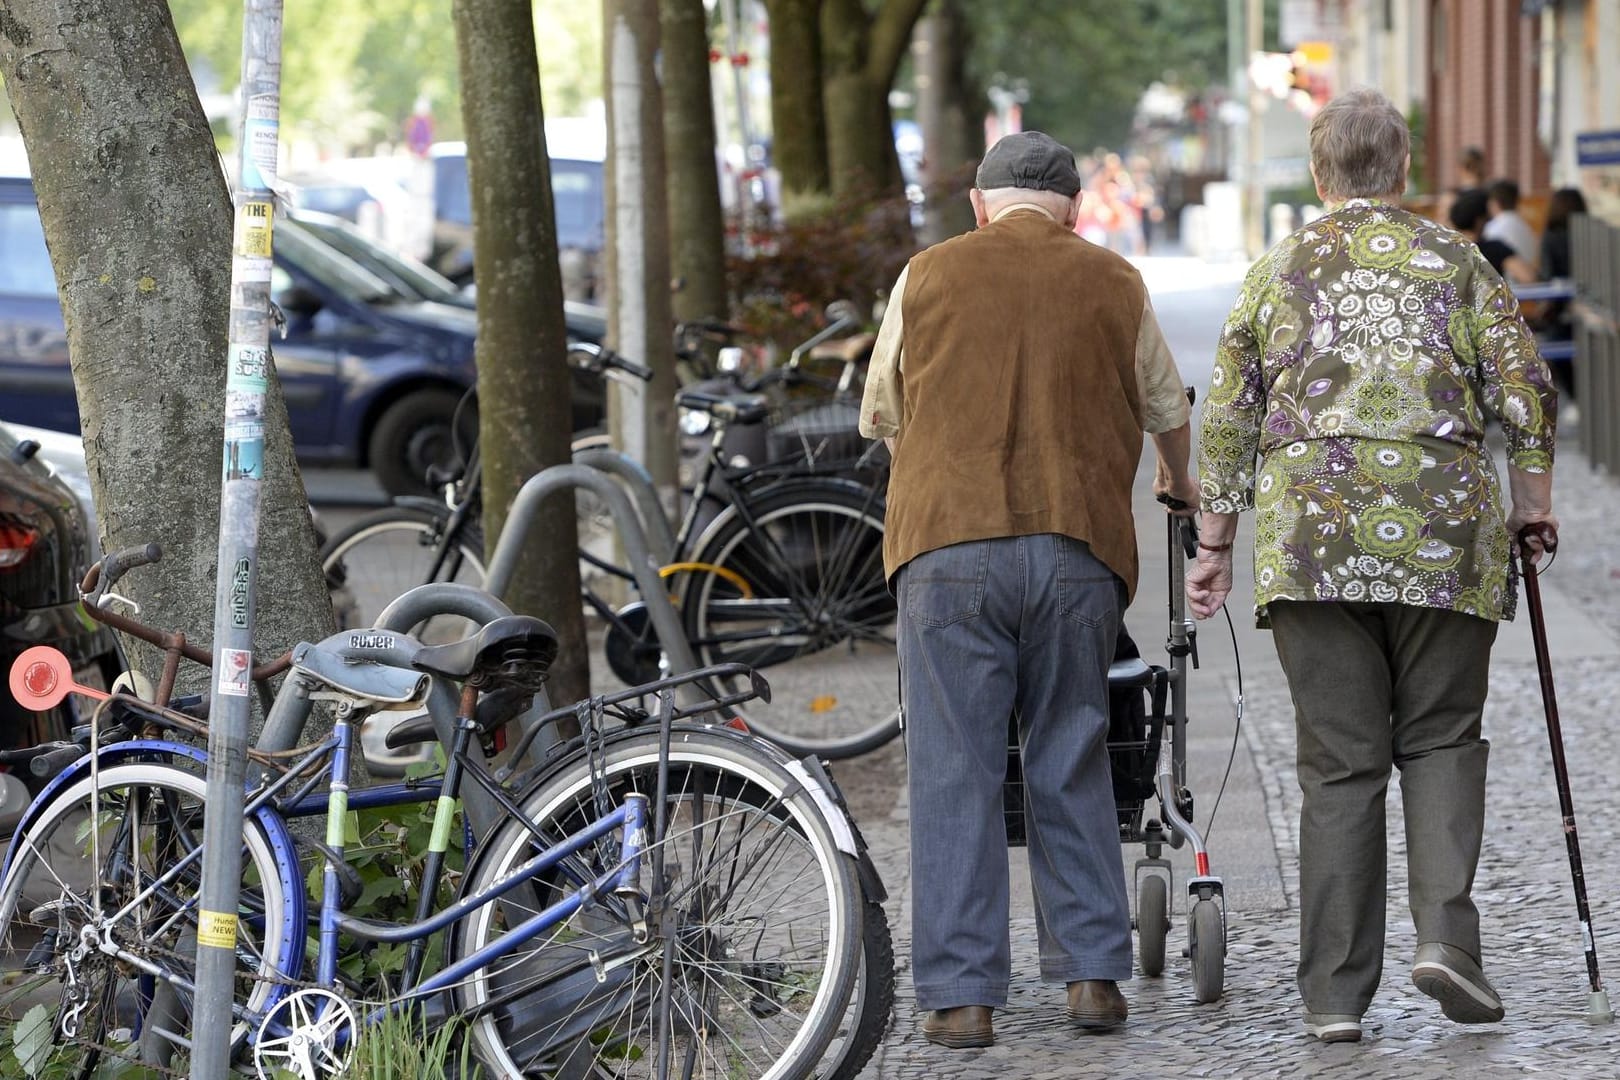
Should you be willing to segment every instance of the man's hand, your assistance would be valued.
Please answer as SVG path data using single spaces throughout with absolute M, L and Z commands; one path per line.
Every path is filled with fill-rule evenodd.
M 1200 549 L 1195 563 L 1187 575 L 1185 592 L 1188 604 L 1197 619 L 1208 619 L 1220 610 L 1231 590 L 1233 581 L 1232 551 L 1212 552 Z
M 1200 490 L 1191 477 L 1184 472 L 1179 477 L 1170 475 L 1162 459 L 1156 470 L 1153 488 L 1155 495 L 1162 503 L 1165 495 L 1180 503 L 1180 507 L 1171 507 L 1170 511 L 1174 516 L 1191 517 L 1197 512 L 1200 500 Z

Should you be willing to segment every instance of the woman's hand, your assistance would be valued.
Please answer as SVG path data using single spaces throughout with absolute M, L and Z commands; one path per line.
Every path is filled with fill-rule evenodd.
M 1230 549 L 1219 552 L 1211 552 L 1200 548 L 1197 554 L 1197 560 L 1187 575 L 1185 592 L 1188 604 L 1197 619 L 1207 619 L 1214 615 L 1224 604 L 1232 588 L 1233 553 Z

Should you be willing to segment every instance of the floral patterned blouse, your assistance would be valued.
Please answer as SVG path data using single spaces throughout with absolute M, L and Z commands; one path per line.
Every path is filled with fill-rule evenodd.
M 1494 621 L 1513 615 L 1514 599 L 1497 470 L 1484 440 L 1486 410 L 1502 421 L 1510 463 L 1529 473 L 1552 467 L 1557 395 L 1511 290 L 1467 237 L 1391 205 L 1353 199 L 1282 241 L 1251 269 L 1220 341 L 1200 431 L 1201 505 L 1208 512 L 1231 513 L 1256 506 L 1256 616 L 1264 626 L 1266 606 L 1275 599 L 1393 602 L 1462 612 Z

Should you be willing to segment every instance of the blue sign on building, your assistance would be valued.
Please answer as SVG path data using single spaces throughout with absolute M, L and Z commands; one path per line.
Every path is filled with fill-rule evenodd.
M 1577 164 L 1584 167 L 1590 166 L 1620 164 L 1620 130 L 1581 133 L 1576 136 L 1576 148 Z

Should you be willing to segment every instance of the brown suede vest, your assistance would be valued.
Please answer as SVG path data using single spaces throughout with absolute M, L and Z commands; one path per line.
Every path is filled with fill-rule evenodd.
M 888 492 L 884 557 L 888 577 L 921 553 L 971 540 L 1051 533 L 1081 540 L 1134 591 L 1138 571 L 1131 491 L 1143 441 L 1135 355 L 1146 295 L 1138 273 L 1125 259 L 1089 243 L 1037 211 L 1014 211 L 981 229 L 934 246 L 912 258 L 903 297 L 902 413 Z

